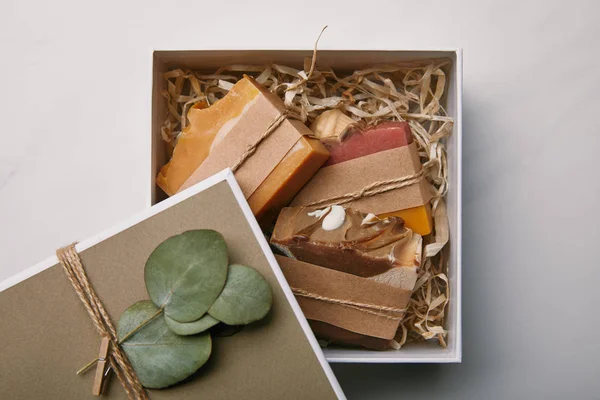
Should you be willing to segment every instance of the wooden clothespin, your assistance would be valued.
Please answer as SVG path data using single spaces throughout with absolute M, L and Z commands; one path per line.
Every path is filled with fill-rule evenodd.
M 93 394 L 97 396 L 101 395 L 104 388 L 104 384 L 108 371 L 106 367 L 108 360 L 108 353 L 110 345 L 110 341 L 108 337 L 103 337 L 101 343 L 100 350 L 97 362 L 95 378 L 93 388 Z

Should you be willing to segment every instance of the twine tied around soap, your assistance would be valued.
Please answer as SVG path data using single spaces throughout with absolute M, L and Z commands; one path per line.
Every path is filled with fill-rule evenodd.
M 147 400 L 148 396 L 127 357 L 119 344 L 117 332 L 109 316 L 89 280 L 86 274 L 80 257 L 74 243 L 55 252 L 67 276 L 79 298 L 85 307 L 96 329 L 102 338 L 108 338 L 110 345 L 108 349 L 107 358 L 111 370 L 115 372 L 129 399 L 140 400 Z M 81 370 L 85 370 L 93 364 L 93 362 Z M 104 374 L 108 374 L 108 368 Z M 102 361 L 98 359 L 94 361 Z
M 259 145 L 272 133 L 278 128 L 285 119 L 291 116 L 289 112 L 283 111 L 285 112 L 280 113 L 274 121 L 272 121 L 266 129 L 261 135 L 253 144 L 249 145 L 245 151 L 236 162 L 232 165 L 231 170 L 235 173 L 244 162 L 255 153 Z
M 362 312 L 392 320 L 401 320 L 406 310 L 405 308 L 400 308 L 376 305 L 372 304 L 355 302 L 348 300 L 337 299 L 316 294 L 306 290 L 292 287 L 292 291 L 296 297 L 297 296 L 322 301 L 333 304 L 340 305 L 344 307 L 355 309 Z
M 311 207 L 326 206 L 334 204 L 340 205 L 345 204 L 364 197 L 368 197 L 409 186 L 418 183 L 425 178 L 429 167 L 433 164 L 431 160 L 423 164 L 422 168 L 417 172 L 413 174 L 397 178 L 390 179 L 382 181 L 377 181 L 364 187 L 361 190 L 344 194 L 339 196 L 333 197 L 312 202 L 306 205 L 306 207 Z

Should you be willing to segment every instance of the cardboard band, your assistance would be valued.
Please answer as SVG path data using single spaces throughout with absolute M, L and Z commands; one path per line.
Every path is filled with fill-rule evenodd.
M 249 109 L 231 128 L 222 139 L 212 145 L 210 152 L 204 160 L 185 181 L 177 191 L 181 191 L 193 185 L 226 168 L 231 168 L 235 173 L 239 184 L 246 198 L 250 197 L 284 158 L 301 137 L 311 133 L 308 127 L 296 120 L 295 114 L 289 112 L 275 100 L 270 98 L 272 94 L 268 93 L 257 97 L 255 101 L 249 105 Z
M 432 167 L 437 164 L 437 160 L 428 161 L 422 164 L 419 155 L 416 143 L 414 142 L 409 145 L 383 151 L 331 165 L 320 169 L 301 190 L 292 201 L 291 206 L 303 206 L 320 207 L 333 204 L 342 204 L 360 211 L 373 213 L 377 215 L 420 206 L 428 203 L 432 196 L 431 186 L 426 178 L 431 176 Z
M 129 399 L 136 400 L 147 400 L 148 396 L 137 376 L 126 355 L 119 344 L 117 332 L 109 316 L 86 275 L 81 259 L 75 248 L 75 243 L 56 251 L 56 255 L 74 289 L 87 311 L 96 329 L 104 340 L 101 353 L 105 353 L 106 357 L 100 356 L 95 362 L 103 358 L 108 359 L 110 366 L 115 372 Z M 94 394 L 100 394 L 102 386 L 102 381 L 107 375 L 104 370 L 101 374 L 97 372 L 97 377 L 102 377 L 94 385 Z M 100 361 L 98 367 L 104 369 L 104 362 Z
M 308 320 L 319 321 L 359 334 L 382 339 L 393 339 L 403 316 L 404 311 L 408 307 L 411 291 L 397 288 L 374 280 L 319 266 L 287 257 L 276 255 L 276 259 L 282 270 L 304 314 Z
M 316 206 L 326 206 L 334 204 L 342 205 L 364 197 L 368 197 L 387 192 L 392 190 L 399 189 L 412 185 L 421 181 L 425 176 L 426 172 L 426 168 L 425 164 L 420 171 L 414 174 L 394 179 L 376 182 L 361 189 L 360 191 L 349 193 L 339 196 L 313 202 L 305 205 L 309 207 Z

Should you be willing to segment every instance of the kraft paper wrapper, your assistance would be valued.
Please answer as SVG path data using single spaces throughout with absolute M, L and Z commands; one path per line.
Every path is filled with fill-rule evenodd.
M 276 255 L 277 260 L 289 284 L 293 288 L 305 290 L 312 294 L 340 300 L 346 300 L 351 302 L 403 309 L 407 307 L 411 295 L 411 291 L 392 287 L 375 281 L 285 257 Z M 375 315 L 339 304 L 335 304 L 316 299 L 296 296 L 299 304 L 307 319 L 324 322 L 360 334 L 385 339 L 393 339 L 396 334 L 400 320 Z
M 266 319 L 250 325 L 232 337 L 214 338 L 211 358 L 197 373 L 184 382 L 167 389 L 148 391 L 151 400 L 224 399 L 336 399 L 335 394 L 287 299 L 227 183 L 222 182 L 163 211 L 122 232 L 115 235 L 80 253 L 89 278 L 115 325 L 126 308 L 140 300 L 149 299 L 144 284 L 144 265 L 149 255 L 158 244 L 169 237 L 191 229 L 205 228 L 219 230 L 227 240 L 230 262 L 249 265 L 260 271 L 270 284 L 274 296 L 273 307 Z M 0 293 L 0 355 L 0 399 L 100 399 L 92 394 L 93 370 L 81 376 L 75 375 L 78 369 L 98 356 L 101 339 L 60 265 L 56 265 Z M 103 399 L 126 399 L 126 393 L 112 374 Z
M 322 200 L 357 192 L 375 182 L 383 181 L 415 174 L 421 169 L 421 165 L 415 143 L 409 145 L 384 151 L 336 164 L 320 169 L 292 201 L 291 206 L 304 206 Z M 425 179 L 412 185 L 367 197 L 363 197 L 352 202 L 344 203 L 344 207 L 350 207 L 365 212 L 380 214 L 424 205 L 429 201 L 432 195 L 431 190 Z
M 261 92 L 254 100 L 247 112 L 243 114 L 223 140 L 213 149 L 204 161 L 184 183 L 178 191 L 181 191 L 228 167 L 232 167 L 250 146 L 256 143 L 272 122 L 276 120 L 280 113 L 286 111 L 283 102 L 275 96 Z M 246 198 L 250 196 L 267 177 L 302 136 L 312 134 L 309 128 L 299 121 L 286 119 L 257 147 L 256 152 L 243 163 L 234 174 Z

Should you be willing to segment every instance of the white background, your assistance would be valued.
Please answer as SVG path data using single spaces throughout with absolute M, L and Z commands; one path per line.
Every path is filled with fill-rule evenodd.
M 600 352 L 598 302 L 600 282 L 598 197 L 600 182 L 595 160 L 600 150 L 599 120 L 600 114 L 600 1 L 357 1 L 237 2 L 205 1 L 1 1 L 0 6 L 0 281 L 49 256 L 55 248 L 91 235 L 141 210 L 148 205 L 151 49 L 244 48 L 311 48 L 322 25 L 330 25 L 320 42 L 323 48 L 353 49 L 366 48 L 388 49 L 446 47 L 464 47 L 464 273 L 463 278 L 464 352 L 462 365 L 347 365 L 333 366 L 349 398 L 447 398 L 458 399 L 551 398 L 600 399 Z

